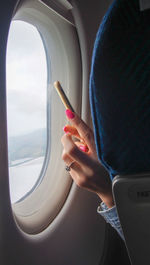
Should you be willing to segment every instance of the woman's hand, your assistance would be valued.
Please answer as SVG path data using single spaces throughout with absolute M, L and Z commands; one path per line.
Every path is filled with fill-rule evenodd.
M 112 188 L 111 181 L 109 177 L 108 173 L 98 160 L 95 144 L 93 132 L 78 116 L 78 115 L 72 112 L 68 109 L 66 110 L 66 114 L 72 125 L 66 125 L 64 129 L 66 133 L 61 140 L 64 148 L 62 158 L 66 164 L 71 167 L 70 174 L 72 178 L 79 187 L 84 188 L 88 190 L 97 194 L 101 199 L 110 209 L 114 204 L 112 193 Z M 74 142 L 71 136 L 74 136 L 79 140 Z

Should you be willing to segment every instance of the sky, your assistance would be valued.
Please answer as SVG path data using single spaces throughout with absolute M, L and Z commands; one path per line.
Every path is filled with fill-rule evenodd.
M 47 94 L 47 69 L 46 56 L 43 44 L 40 35 L 35 27 L 25 22 L 21 21 L 13 21 L 10 28 L 7 47 L 7 67 L 6 71 L 7 89 L 7 116 L 8 132 L 8 136 L 14 136 L 23 135 L 34 131 L 41 128 L 46 128 L 46 122 L 47 116 L 46 117 Z

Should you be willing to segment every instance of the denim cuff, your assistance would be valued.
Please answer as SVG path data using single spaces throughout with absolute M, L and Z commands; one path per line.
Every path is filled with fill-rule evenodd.
M 120 222 L 119 218 L 117 213 L 116 206 L 111 207 L 113 208 L 108 208 L 105 204 L 103 201 L 97 209 L 97 212 L 104 218 L 106 222 L 110 224 L 119 234 L 124 241 L 124 237 Z

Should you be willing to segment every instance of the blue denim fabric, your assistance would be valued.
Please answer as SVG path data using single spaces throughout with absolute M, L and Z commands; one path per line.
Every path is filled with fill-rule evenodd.
M 97 211 L 105 220 L 108 223 L 115 229 L 123 240 L 125 240 L 124 237 L 120 222 L 118 216 L 116 208 L 116 206 L 112 207 L 113 208 L 108 208 L 103 201 L 98 208 Z

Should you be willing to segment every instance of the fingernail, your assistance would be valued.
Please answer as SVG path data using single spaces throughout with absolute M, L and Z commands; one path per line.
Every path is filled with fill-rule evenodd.
M 83 152 L 87 152 L 88 151 L 88 147 L 83 145 L 81 145 L 79 146 L 80 150 L 82 150 Z
M 68 129 L 67 126 L 64 126 L 63 131 L 66 133 L 68 133 Z
M 75 116 L 73 112 L 69 109 L 66 110 L 66 115 L 69 119 L 73 119 Z

